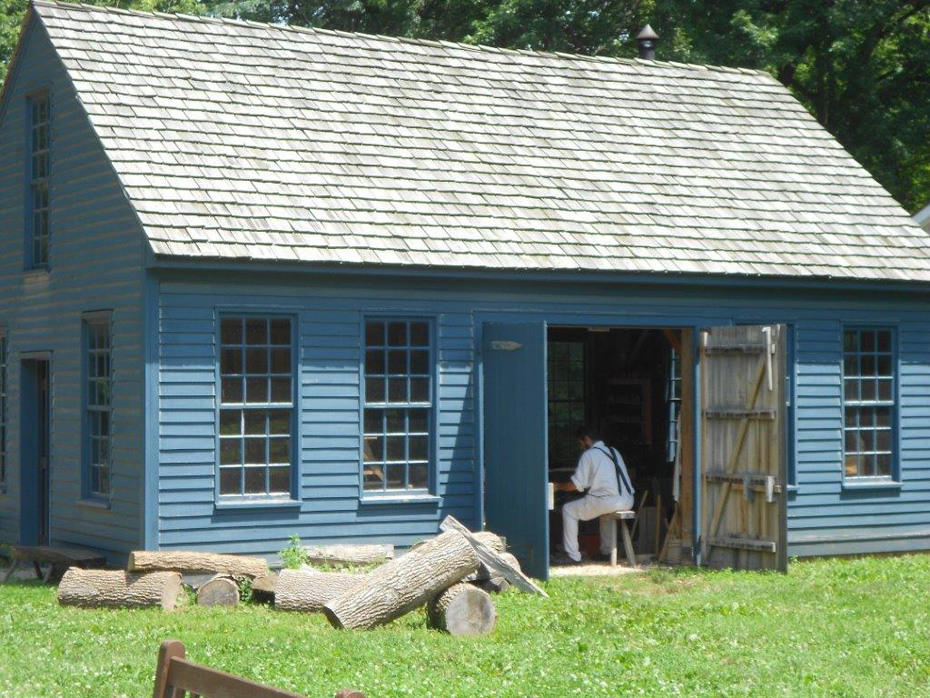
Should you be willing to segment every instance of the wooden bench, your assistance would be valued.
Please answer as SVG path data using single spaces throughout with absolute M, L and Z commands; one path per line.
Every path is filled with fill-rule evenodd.
M 106 563 L 106 557 L 97 552 L 80 548 L 40 546 L 15 546 L 10 546 L 10 554 L 11 562 L 4 575 L 2 582 L 7 582 L 21 563 L 26 562 L 32 562 L 36 577 L 47 583 L 64 574 L 68 567 L 74 566 L 84 568 L 104 567 Z M 48 570 L 43 574 L 41 570 L 41 564 L 49 564 Z
M 617 521 L 620 521 L 620 527 L 623 539 L 624 549 L 628 563 L 632 568 L 636 568 L 637 564 L 631 536 L 627 521 L 635 519 L 635 513 L 632 511 L 618 511 L 602 515 L 600 518 L 608 520 L 610 525 L 609 539 L 611 543 L 610 563 L 612 567 L 617 565 Z
M 185 648 L 182 642 L 167 639 L 160 647 L 153 694 L 154 698 L 184 698 L 187 694 L 193 698 L 303 698 L 298 695 L 290 692 L 254 682 L 228 673 L 192 663 L 185 658 Z M 365 698 L 363 693 L 349 689 L 343 689 L 336 694 L 336 698 Z

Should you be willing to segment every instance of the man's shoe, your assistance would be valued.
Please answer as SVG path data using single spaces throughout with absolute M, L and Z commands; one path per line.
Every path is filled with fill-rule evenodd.
M 592 556 L 591 560 L 599 562 L 605 562 L 610 563 L 610 554 L 599 553 Z
M 584 560 L 583 556 L 580 560 L 575 560 L 564 553 L 550 556 L 550 564 L 553 565 L 565 566 L 574 565 L 580 565 Z

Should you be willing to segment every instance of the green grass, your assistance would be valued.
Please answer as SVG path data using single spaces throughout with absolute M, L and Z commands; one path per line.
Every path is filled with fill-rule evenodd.
M 234 610 L 186 608 L 177 612 L 84 610 L 57 607 L 53 590 L 29 582 L 0 586 L 0 696 L 149 696 L 157 646 L 166 637 L 183 640 L 193 660 L 313 697 L 330 696 L 344 685 L 363 689 L 370 698 L 389 696 L 772 696 L 930 696 L 930 556 L 795 562 L 788 575 L 680 570 L 630 578 L 559 579 L 548 583 L 549 600 L 510 591 L 496 598 L 500 624 L 491 637 L 455 639 L 427 629 L 420 611 L 374 632 L 332 631 L 323 617 L 281 613 L 265 607 L 245 606 Z

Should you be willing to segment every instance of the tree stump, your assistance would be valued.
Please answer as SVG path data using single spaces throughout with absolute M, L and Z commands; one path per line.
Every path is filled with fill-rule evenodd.
M 235 606 L 239 604 L 240 598 L 239 588 L 235 579 L 227 575 L 217 575 L 200 586 L 197 591 L 197 601 L 198 605 L 209 607 L 220 606 Z
M 287 611 L 320 612 L 326 603 L 336 598 L 365 581 L 367 575 L 343 573 L 330 573 L 309 569 L 292 570 L 287 568 L 279 573 L 274 595 L 274 602 L 277 609 Z
M 185 598 L 181 583 L 181 574 L 166 571 L 140 574 L 121 571 L 99 570 L 84 570 L 77 568 L 70 568 L 64 575 L 58 589 L 58 600 L 61 605 L 77 606 L 90 608 L 95 607 L 138 608 L 158 606 L 165 610 L 173 610 Z
M 428 626 L 441 630 L 453 635 L 482 635 L 490 633 L 494 628 L 496 621 L 496 613 L 494 603 L 488 593 L 468 583 L 459 583 L 450 587 L 430 601 L 427 607 Z
M 176 551 L 135 551 L 129 555 L 128 570 L 133 572 L 174 571 L 191 574 L 202 574 L 207 573 L 254 577 L 264 576 L 267 572 L 267 562 L 262 558 L 198 552 Z
M 367 629 L 381 625 L 401 616 L 426 602 L 432 597 L 477 569 L 478 557 L 468 540 L 458 532 L 450 531 L 399 558 L 369 573 L 363 583 L 324 605 L 324 610 L 330 623 L 336 628 Z

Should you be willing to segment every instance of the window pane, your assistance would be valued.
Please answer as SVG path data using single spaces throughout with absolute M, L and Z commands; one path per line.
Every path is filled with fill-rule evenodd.
M 243 322 L 241 318 L 224 318 L 221 323 L 221 340 L 223 344 L 241 344 L 243 340 L 243 335 L 242 326 Z
M 377 375 L 385 373 L 385 352 L 382 350 L 368 350 L 366 353 L 365 370 L 367 375 Z
M 410 398 L 410 402 L 428 402 L 430 398 L 429 393 L 429 379 L 425 378 L 412 378 L 410 382 L 410 387 L 411 391 Z
M 411 489 L 426 489 L 428 486 L 428 469 L 426 464 L 411 464 L 409 467 L 409 484 Z
M 221 385 L 221 401 L 225 403 L 243 403 L 243 391 L 242 386 L 243 382 L 241 378 L 223 378 Z
M 385 338 L 384 323 L 379 321 L 371 321 L 366 324 L 366 346 L 373 347 L 380 346 L 384 346 Z
M 410 356 L 410 370 L 411 374 L 415 374 L 424 375 L 429 373 L 429 351 L 411 351 Z
M 271 350 L 271 372 L 277 374 L 289 374 L 291 371 L 291 352 L 289 348 L 275 348 Z
M 406 410 L 394 410 L 387 410 L 387 433 L 402 434 L 406 431 Z
M 891 332 L 887 330 L 877 332 L 877 349 L 881 352 L 891 352 L 892 348 L 892 336 Z
M 289 346 L 291 343 L 291 321 L 287 318 L 276 318 L 271 320 L 271 344 L 280 346 L 285 345 Z
M 221 465 L 233 465 L 242 463 L 241 448 L 241 440 L 237 438 L 235 439 L 221 439 L 220 444 L 221 453 L 220 460 Z
M 860 332 L 860 347 L 862 352 L 871 352 L 875 350 L 876 347 L 874 331 L 864 330 Z
M 366 402 L 381 403 L 385 402 L 385 379 L 378 377 L 374 378 L 366 378 Z
M 427 460 L 427 446 L 428 440 L 426 436 L 412 436 L 409 441 L 409 446 L 410 450 L 409 457 L 410 461 L 423 461 Z
M 364 460 L 367 462 L 382 462 L 384 459 L 383 444 L 383 437 L 377 436 L 366 436 L 364 439 Z
M 409 429 L 410 433 L 425 433 L 427 430 L 427 419 L 428 411 L 424 409 L 413 409 L 409 411 Z
M 877 456 L 877 475 L 887 477 L 891 476 L 892 472 L 891 465 L 892 463 L 890 454 L 881 454 Z
M 372 434 L 381 433 L 383 426 L 383 417 L 384 411 L 376 409 L 365 409 L 364 414 L 364 432 L 367 434 Z
M 383 468 L 379 466 L 366 466 L 363 474 L 364 478 L 364 489 L 367 491 L 380 490 L 384 490 L 384 477 Z
M 266 319 L 262 318 L 246 318 L 246 345 L 267 345 L 269 340 L 267 330 L 268 328 L 268 323 Z
M 248 435 L 265 435 L 266 431 L 266 412 L 257 410 L 248 410 L 244 412 L 245 418 L 244 423 L 245 429 L 244 433 Z
M 388 378 L 388 402 L 407 402 L 407 380 L 404 378 Z
M 276 494 L 284 494 L 289 493 L 291 488 L 290 477 L 290 469 L 287 467 L 275 467 L 269 469 L 270 488 L 270 492 Z
M 237 435 L 241 433 L 241 411 L 237 410 L 221 410 L 220 415 L 220 435 Z
M 282 464 L 290 463 L 290 438 L 277 438 L 269 440 L 269 463 Z
M 266 468 L 245 468 L 245 494 L 264 494 L 266 490 L 265 484 Z
M 388 344 L 391 346 L 407 346 L 407 324 L 404 322 L 392 322 L 388 324 Z
M 405 489 L 405 483 L 406 465 L 402 464 L 390 464 L 386 466 L 387 485 L 387 489 Z
M 387 439 L 387 461 L 401 461 L 405 460 L 406 454 L 406 438 L 403 436 L 389 436 Z
M 248 348 L 246 351 L 246 369 L 249 374 L 263 374 L 268 373 L 268 353 L 266 348 Z
M 279 435 L 290 434 L 291 429 L 290 420 L 291 410 L 273 410 L 269 412 L 269 433 Z
M 291 378 L 271 378 L 271 401 L 277 403 L 286 403 L 291 401 Z
M 407 350 L 393 350 L 388 353 L 388 373 L 393 375 L 406 374 L 407 372 Z
M 220 468 L 220 493 L 224 495 L 241 493 L 241 468 Z
M 265 451 L 266 441 L 264 438 L 245 438 L 245 463 L 250 464 L 266 464 L 266 449 Z
M 246 403 L 268 403 L 268 379 L 264 377 L 258 378 L 252 378 L 250 377 L 246 379 Z
M 429 327 L 428 323 L 420 322 L 413 322 L 410 326 L 411 339 L 409 343 L 413 346 L 424 347 L 429 345 Z

